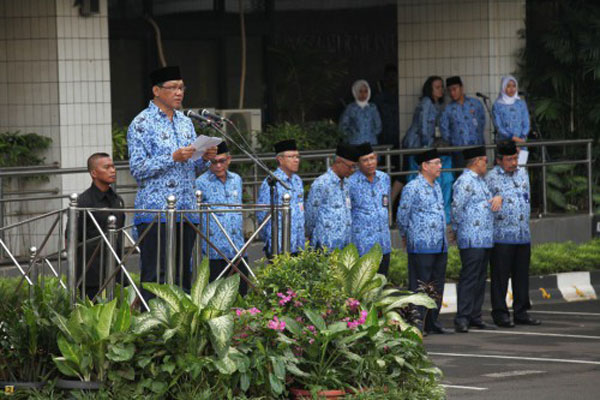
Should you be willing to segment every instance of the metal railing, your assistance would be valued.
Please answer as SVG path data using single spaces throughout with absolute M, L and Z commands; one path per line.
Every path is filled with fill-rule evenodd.
M 196 210 L 177 210 L 175 196 L 169 196 L 166 200 L 166 210 L 87 208 L 77 206 L 78 194 L 71 194 L 69 207 L 50 212 L 0 228 L 1 234 L 28 224 L 35 224 L 48 218 L 53 221 L 40 244 L 30 247 L 28 266 L 24 266 L 1 237 L 0 246 L 6 253 L 13 266 L 17 268 L 22 278 L 16 290 L 25 282 L 31 287 L 38 284 L 43 285 L 46 273 L 50 271 L 59 281 L 60 285 L 68 291 L 71 302 L 75 303 L 79 296 L 86 298 L 87 274 L 94 263 L 98 259 L 98 292 L 93 299 L 99 298 L 114 299 L 117 278 L 120 273 L 121 291 L 125 281 L 132 289 L 144 308 L 148 310 L 148 306 L 138 286 L 127 269 L 126 262 L 134 252 L 140 252 L 140 244 L 150 233 L 155 224 L 165 224 L 164 266 L 162 265 L 160 250 L 157 251 L 156 268 L 156 282 L 182 285 L 185 267 L 192 277 L 196 278 L 198 265 L 212 247 L 227 264 L 218 277 L 223 276 L 231 267 L 253 287 L 253 282 L 236 267 L 240 262 L 245 265 L 249 274 L 255 277 L 244 256 L 249 246 L 271 220 L 281 221 L 282 252 L 289 252 L 291 229 L 290 195 L 283 196 L 283 203 L 274 207 L 275 214 L 271 214 L 271 205 L 257 204 L 212 204 L 202 203 L 202 192 L 196 191 Z M 217 214 L 230 213 L 250 213 L 263 212 L 267 214 L 241 247 L 236 246 L 227 230 L 220 221 Z M 185 225 L 191 226 L 195 236 L 195 248 L 192 259 L 186 260 L 180 257 L 178 264 L 176 258 L 176 237 L 178 225 L 180 229 Z M 127 232 L 132 226 L 117 227 L 117 215 L 140 213 L 155 215 L 153 219 L 144 230 L 131 235 Z M 211 239 L 210 220 L 215 222 L 235 253 L 230 259 Z M 50 252 L 45 250 L 50 238 L 58 232 L 56 251 Z M 107 228 L 103 229 L 97 218 L 97 213 L 108 213 Z M 132 244 L 125 254 L 125 247 L 117 243 L 124 237 Z M 88 228 L 87 224 L 88 218 L 93 225 L 91 238 L 87 236 Z M 156 230 L 158 249 L 161 241 L 161 229 Z M 88 247 L 95 244 L 95 249 L 89 254 Z M 273 223 L 272 229 L 277 230 L 279 223 Z M 66 217 L 66 228 L 63 232 Z
M 548 215 L 547 182 L 547 171 L 548 167 L 559 165 L 574 165 L 585 164 L 588 186 L 587 210 L 589 215 L 593 215 L 592 176 L 593 159 L 592 154 L 592 139 L 533 141 L 518 145 L 530 148 L 540 148 L 541 160 L 537 162 L 529 162 L 526 167 L 536 169 L 541 169 L 541 193 L 542 203 L 540 216 Z M 8 178 L 58 175 L 78 173 L 88 173 L 86 168 L 65 168 L 57 169 L 51 165 L 43 167 L 24 167 L 5 169 L 0 169 L 0 229 L 4 223 L 4 204 L 13 202 L 39 201 L 68 198 L 69 194 L 63 194 L 31 196 L 32 192 L 14 192 L 7 194 L 2 193 L 2 180 Z M 407 149 L 393 150 L 388 146 L 376 146 L 375 149 L 384 162 L 378 167 L 393 177 L 415 174 L 417 171 L 394 170 L 392 157 L 399 157 L 402 163 L 402 156 L 409 156 L 419 153 L 423 149 Z M 585 146 L 586 158 L 573 160 L 549 161 L 547 158 L 548 148 L 564 146 Z M 260 186 L 265 176 L 259 172 L 258 166 L 252 165 L 250 175 L 243 176 L 243 184 L 252 194 L 251 202 L 256 203 Z M 334 148 L 314 151 L 301 152 L 303 162 L 310 162 L 317 161 L 324 162 L 326 167 L 330 165 L 335 153 Z M 253 161 L 243 156 L 232 156 L 232 165 L 249 164 Z M 450 147 L 438 148 L 444 152 L 456 152 L 471 146 Z M 300 174 L 305 183 L 309 183 L 318 177 L 318 174 Z M 132 194 L 138 191 L 132 186 L 128 186 L 119 191 L 119 195 Z M 275 156 L 271 153 L 258 155 L 264 162 L 275 161 Z M 118 170 L 129 170 L 128 162 L 117 162 L 116 166 Z M 460 168 L 451 168 L 443 171 L 460 171 Z M 495 145 L 487 145 L 488 150 L 494 151 Z M 392 206 L 390 201 L 390 211 Z

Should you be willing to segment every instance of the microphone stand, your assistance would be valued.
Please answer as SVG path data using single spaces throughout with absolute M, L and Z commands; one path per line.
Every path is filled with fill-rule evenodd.
M 483 103 L 486 110 L 490 119 L 490 131 L 493 141 L 494 145 L 497 141 L 497 128 L 494 123 L 493 117 L 489 103 L 489 97 L 485 96 L 481 96 L 483 99 Z
M 271 224 L 271 254 L 279 254 L 279 249 L 278 218 L 276 218 L 275 211 L 275 200 L 276 184 L 278 183 L 287 190 L 291 190 L 290 186 L 279 178 L 265 166 L 263 162 L 256 156 L 252 154 L 234 140 L 225 131 L 218 123 L 212 121 L 207 125 L 216 131 L 233 144 L 247 156 L 267 174 L 267 181 L 270 187 L 270 202 Z

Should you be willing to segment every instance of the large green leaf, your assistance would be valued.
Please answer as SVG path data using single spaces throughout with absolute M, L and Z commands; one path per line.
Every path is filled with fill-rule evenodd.
M 165 285 L 152 282 L 153 283 L 146 283 L 146 281 L 143 285 L 145 289 L 154 294 L 158 297 L 164 300 L 173 311 L 177 312 L 181 310 L 181 305 L 178 297 L 173 291 L 169 285 Z
M 162 323 L 165 325 L 170 325 L 171 311 L 168 306 L 167 303 L 160 299 L 154 299 L 150 304 L 151 314 Z
M 354 244 L 350 244 L 343 249 L 340 253 L 338 258 L 339 262 L 347 271 L 351 270 L 351 269 L 359 258 L 359 254 L 357 249 Z
M 135 346 L 131 343 L 121 344 L 123 343 L 117 343 L 108 346 L 108 350 L 107 357 L 108 359 L 116 362 L 120 362 L 129 361 L 133 356 L 135 352 Z
M 111 327 L 114 313 L 114 310 L 116 306 L 116 298 L 108 303 L 102 305 L 100 311 L 96 327 L 96 331 L 100 340 L 106 339 L 110 334 Z
M 237 369 L 236 364 L 227 354 L 226 355 L 218 360 L 215 361 L 215 365 L 221 374 L 230 375 L 236 372 Z
M 72 377 L 76 377 L 83 380 L 83 378 L 76 369 L 71 362 L 67 360 L 63 357 L 54 357 L 53 360 L 58 369 L 63 375 Z
M 67 323 L 67 319 L 63 316 L 52 310 L 53 315 L 51 319 L 54 323 L 65 336 L 71 338 L 73 337 L 70 329 Z
M 230 277 L 222 281 L 215 291 L 214 296 L 210 300 L 207 305 L 209 308 L 222 311 L 226 311 L 230 309 L 235 301 L 237 296 L 240 280 L 240 276 L 237 274 L 235 274 Z
M 319 331 L 323 331 L 327 328 L 324 320 L 320 314 L 312 310 L 308 309 L 307 309 L 303 312 L 312 323 Z
M 215 293 L 217 289 L 220 285 L 223 279 L 219 279 L 209 283 L 205 288 L 201 294 L 199 303 L 197 305 L 199 309 L 201 309 L 205 308 L 209 301 L 211 300 Z
M 130 328 L 131 324 L 131 311 L 128 304 L 123 303 L 119 309 L 118 309 L 116 318 L 113 327 L 113 332 L 126 332 Z
M 382 251 L 380 246 L 377 244 L 370 249 L 370 251 L 362 256 L 359 260 L 351 269 L 345 277 L 344 286 L 345 291 L 352 297 L 358 298 L 365 288 L 371 281 L 377 273 L 382 257 Z
M 192 301 L 195 305 L 199 307 L 202 294 L 209 281 L 210 272 L 209 267 L 209 261 L 207 257 L 204 257 L 198 268 L 197 274 L 197 278 L 192 287 L 191 291 L 191 295 Z
M 209 320 L 208 323 L 210 330 L 210 335 L 212 346 L 221 359 L 226 354 L 233 334 L 234 321 L 232 315 L 229 314 Z
M 161 320 L 160 320 L 150 313 L 145 313 L 135 318 L 133 326 L 133 332 L 138 335 L 142 335 L 152 330 L 153 328 L 162 324 Z
M 63 334 L 59 334 L 57 338 L 57 344 L 60 351 L 63 356 L 66 360 L 70 361 L 76 365 L 78 365 L 81 361 L 81 354 L 80 350 L 77 345 L 70 342 L 65 338 Z
M 286 316 L 283 316 L 279 319 L 286 323 L 285 324 L 285 328 L 291 333 L 296 336 L 301 336 L 302 334 L 302 329 L 296 320 L 290 317 Z
M 402 308 L 410 304 L 418 306 L 423 306 L 427 308 L 432 309 L 437 308 L 435 301 L 430 297 L 424 293 L 416 293 L 409 295 L 400 297 L 394 302 L 387 306 L 384 311 L 387 312 L 397 308 Z
M 269 373 L 269 382 L 271 389 L 275 394 L 279 395 L 283 392 L 284 386 L 282 380 L 281 380 L 274 374 L 270 372 Z

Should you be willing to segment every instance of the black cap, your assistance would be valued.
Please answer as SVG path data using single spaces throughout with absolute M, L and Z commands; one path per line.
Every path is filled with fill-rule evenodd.
M 374 151 L 370 143 L 366 142 L 356 146 L 359 156 L 360 157 L 373 153 Z
M 174 80 L 182 80 L 180 71 L 179 66 L 168 66 L 153 71 L 150 75 L 150 78 L 152 86 L 158 85 L 164 82 Z
M 288 139 L 290 140 L 286 140 L 280 141 L 274 144 L 275 153 L 278 154 L 287 151 L 293 151 L 297 150 L 296 140 L 292 139 Z
M 511 156 L 516 154 L 517 152 L 517 148 L 515 142 L 511 140 L 512 141 L 506 141 L 498 142 L 497 145 L 497 155 L 500 156 Z
M 358 162 L 359 156 L 359 154 L 356 147 L 352 145 L 340 143 L 337 147 L 336 150 L 336 156 L 338 156 L 354 162 Z
M 450 87 L 452 85 L 458 84 L 462 86 L 462 81 L 460 77 L 461 76 L 451 76 L 453 77 L 448 77 L 446 80 L 446 87 Z
M 484 156 L 486 155 L 486 151 L 485 146 L 479 146 L 477 147 L 469 148 L 462 151 L 463 156 L 465 160 L 473 159 L 474 158 Z
M 225 141 L 223 141 L 217 145 L 217 155 L 229 152 L 227 144 Z
M 437 149 L 433 148 L 434 149 L 429 149 L 423 152 L 416 155 L 415 158 L 418 165 L 420 165 L 424 162 L 432 160 L 440 157 L 439 152 L 438 154 Z

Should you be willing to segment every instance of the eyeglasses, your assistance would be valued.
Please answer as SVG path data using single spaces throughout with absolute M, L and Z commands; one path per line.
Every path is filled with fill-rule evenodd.
M 217 159 L 211 161 L 211 164 L 214 165 L 218 165 L 225 164 L 230 160 L 227 158 L 223 158 L 225 159 L 221 159 L 217 160 Z
M 159 86 L 160 88 L 174 92 L 178 91 L 179 89 L 183 94 L 186 90 L 186 86 Z
M 282 157 L 290 159 L 299 160 L 301 159 L 301 156 L 299 155 L 283 155 Z
M 442 161 L 440 160 L 433 160 L 431 161 L 426 161 L 426 163 L 436 165 L 442 165 Z

